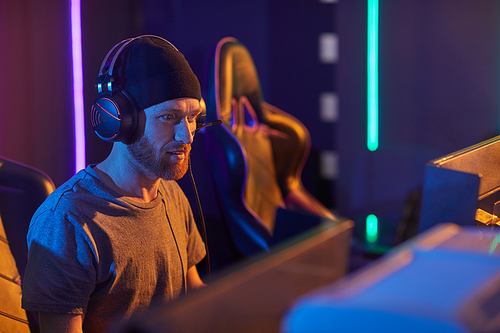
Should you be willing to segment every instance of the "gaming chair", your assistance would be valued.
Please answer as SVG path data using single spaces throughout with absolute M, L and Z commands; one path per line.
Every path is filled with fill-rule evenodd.
M 277 229 L 302 231 L 313 225 L 305 223 L 301 227 L 301 222 L 314 220 L 316 225 L 323 218 L 337 220 L 334 215 L 305 189 L 301 180 L 301 173 L 310 149 L 310 139 L 309 132 L 299 120 L 264 101 L 256 69 L 251 56 L 246 47 L 236 39 L 227 37 L 217 43 L 210 57 L 207 79 L 203 93 L 207 106 L 206 122 L 222 120 L 222 125 L 204 129 L 206 157 L 209 163 L 218 204 L 222 213 L 222 218 L 235 248 L 244 257 L 268 250 L 273 244 Z M 295 212 L 295 218 L 290 219 L 290 212 Z M 280 216 L 287 216 L 286 221 L 280 221 Z M 208 244 L 214 246 L 214 241 Z
M 14 161 L 0 157 L 0 259 L 0 293 L 1 297 L 0 306 L 0 331 L 11 332 L 38 332 L 38 327 L 35 318 L 21 308 L 21 287 L 28 256 L 27 242 L 26 240 L 28 229 L 32 216 L 40 205 L 55 188 L 51 179 L 41 171 Z

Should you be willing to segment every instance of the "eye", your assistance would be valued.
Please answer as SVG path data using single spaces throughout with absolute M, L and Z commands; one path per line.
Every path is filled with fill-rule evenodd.
M 173 114 L 166 114 L 159 117 L 162 121 L 171 121 L 176 119 L 176 116 Z

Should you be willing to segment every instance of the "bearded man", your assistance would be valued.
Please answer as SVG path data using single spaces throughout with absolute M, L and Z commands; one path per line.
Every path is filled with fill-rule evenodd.
M 115 87 L 101 97 L 113 101 L 115 94 L 125 94 L 134 111 L 133 126 L 119 129 L 112 137 L 118 137 L 108 157 L 98 165 L 89 165 L 52 193 L 36 212 L 32 220 L 28 234 L 29 258 L 23 283 L 23 308 L 39 313 L 41 332 L 106 332 L 135 313 L 145 310 L 153 304 L 171 301 L 190 290 L 204 286 L 195 266 L 205 255 L 205 248 L 196 226 L 189 203 L 176 181 L 186 173 L 191 146 L 201 108 L 201 95 L 199 82 L 181 53 L 169 42 L 157 36 L 141 36 L 118 43 L 115 57 L 104 60 L 101 74 L 105 76 L 109 74 Z M 96 100 L 93 107 L 107 113 L 102 100 Z M 97 129 L 102 124 L 94 123 L 94 128 L 100 137 L 107 136 Z

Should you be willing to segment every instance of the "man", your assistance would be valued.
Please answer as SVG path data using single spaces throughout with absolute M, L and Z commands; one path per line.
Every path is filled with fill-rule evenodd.
M 181 53 L 167 41 L 155 36 L 142 36 L 132 40 L 116 54 L 116 71 L 107 64 L 103 72 L 110 70 L 114 89 L 125 90 L 137 110 L 135 130 L 124 137 L 121 142 L 114 142 L 111 153 L 102 163 L 90 166 L 78 173 L 54 192 L 41 206 L 33 217 L 28 234 L 29 258 L 23 283 L 23 308 L 39 312 L 41 332 L 83 332 L 105 332 L 117 322 L 125 320 L 135 313 L 147 309 L 151 304 L 173 300 L 188 290 L 203 286 L 195 266 L 205 255 L 204 245 L 195 224 L 187 199 L 175 181 L 186 173 L 191 145 L 196 128 L 196 120 L 202 110 L 200 104 L 201 96 L 199 82 Z

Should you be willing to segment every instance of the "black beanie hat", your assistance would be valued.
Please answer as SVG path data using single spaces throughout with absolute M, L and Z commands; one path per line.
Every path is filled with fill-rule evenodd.
M 176 49 L 172 44 L 161 38 L 154 36 L 144 36 L 136 39 L 126 47 L 117 60 L 112 73 L 116 84 L 132 96 L 141 110 L 168 100 L 186 97 L 201 100 L 201 93 L 199 81 L 181 52 Z

